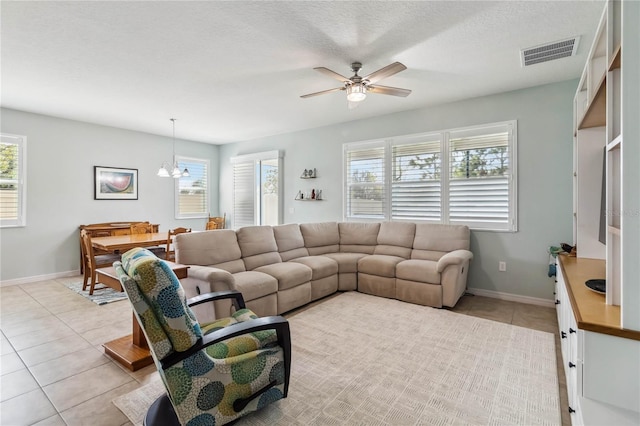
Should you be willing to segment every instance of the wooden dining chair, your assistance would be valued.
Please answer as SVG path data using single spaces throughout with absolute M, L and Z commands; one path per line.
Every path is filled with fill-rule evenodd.
M 139 222 L 137 223 L 132 223 L 130 226 L 130 233 L 133 234 L 140 234 L 153 233 L 153 226 L 148 222 Z
M 172 241 L 174 236 L 183 233 L 187 233 L 191 232 L 191 228 L 179 227 L 168 231 L 167 243 L 165 253 L 165 260 L 172 261 L 175 259 L 175 252 Z
M 93 248 L 90 234 L 84 229 L 80 231 L 81 244 L 81 248 L 83 271 L 83 285 L 82 290 L 85 291 L 89 286 L 89 294 L 93 295 L 97 281 L 97 270 L 99 266 Z M 106 264 L 110 265 L 115 261 L 120 260 L 120 256 L 115 254 L 106 254 L 100 256 L 100 261 L 102 265 Z
M 221 217 L 209 217 L 209 219 L 206 225 L 206 230 L 223 229 L 225 228 L 226 217 L 226 213 Z

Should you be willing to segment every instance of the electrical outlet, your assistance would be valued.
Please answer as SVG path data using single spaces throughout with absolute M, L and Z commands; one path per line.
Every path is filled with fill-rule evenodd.
M 500 261 L 499 264 L 499 271 L 503 272 L 506 271 L 506 262 L 502 261 Z
M 294 207 L 290 207 L 289 209 L 289 213 L 292 214 L 295 212 L 295 208 Z

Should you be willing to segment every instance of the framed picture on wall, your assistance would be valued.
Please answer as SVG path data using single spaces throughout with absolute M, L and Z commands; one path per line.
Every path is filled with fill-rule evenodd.
M 134 169 L 94 166 L 94 200 L 138 200 L 138 170 Z

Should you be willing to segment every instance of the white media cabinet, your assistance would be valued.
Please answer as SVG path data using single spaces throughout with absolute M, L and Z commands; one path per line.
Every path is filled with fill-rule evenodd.
M 640 163 L 640 12 L 640 2 L 632 0 L 608 0 L 606 4 L 574 100 L 574 240 L 577 245 L 577 257 L 560 256 L 557 268 L 556 301 L 563 359 L 572 423 L 580 425 L 640 425 L 640 232 Z M 585 287 L 585 280 L 606 278 L 606 295 L 598 294 Z M 606 244 L 601 243 L 600 232 L 602 222 Z M 600 202 L 604 191 L 606 205 Z

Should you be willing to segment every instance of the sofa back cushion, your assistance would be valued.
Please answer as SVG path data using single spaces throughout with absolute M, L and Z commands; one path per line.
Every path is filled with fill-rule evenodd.
M 339 251 L 340 236 L 337 222 L 324 222 L 322 223 L 314 223 L 300 224 L 300 229 L 303 236 L 305 245 L 310 255 L 318 255 L 328 253 L 334 253 Z
M 424 224 L 417 224 L 411 257 L 413 259 L 437 260 L 443 255 L 448 252 L 461 249 L 468 250 L 470 246 L 470 231 L 468 227 L 464 225 Z
M 380 223 L 339 222 L 340 248 L 340 252 L 347 252 L 373 254 L 377 243 L 377 239 L 380 227 Z
M 253 270 L 262 266 L 282 262 L 275 239 L 272 226 L 249 226 L 238 229 L 236 233 L 238 241 L 242 254 L 242 258 L 245 264 L 246 270 Z
M 175 236 L 175 242 L 176 262 L 189 265 L 214 266 L 232 273 L 242 272 L 246 270 L 241 258 L 241 251 L 237 239 L 235 231 L 222 229 L 202 232 L 196 232 L 179 234 Z
M 273 226 L 274 235 L 276 242 L 282 261 L 286 262 L 286 261 L 297 258 L 304 257 L 310 255 L 304 245 L 304 240 L 298 224 L 286 224 L 286 225 Z
M 380 224 L 380 228 L 377 239 L 377 245 L 373 254 L 382 255 L 388 255 L 402 257 L 406 259 L 410 259 L 414 239 L 416 226 L 414 223 L 402 222 L 384 222 Z

